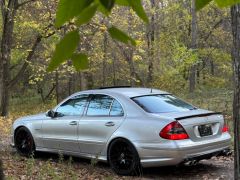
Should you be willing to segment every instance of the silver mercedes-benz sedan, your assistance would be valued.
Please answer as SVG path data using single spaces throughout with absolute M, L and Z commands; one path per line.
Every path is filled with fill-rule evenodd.
M 76 93 L 67 98 L 54 108 L 45 113 L 20 118 L 15 121 L 12 127 L 12 144 L 20 154 L 28 156 L 37 151 L 60 153 L 68 155 L 89 158 L 96 158 L 100 160 L 108 162 L 113 170 L 118 174 L 123 175 L 129 175 L 137 173 L 141 167 L 153 167 L 160 166 L 177 165 L 182 163 L 195 162 L 216 156 L 228 150 L 230 145 L 230 137 L 227 126 L 225 126 L 223 116 L 219 113 L 212 112 L 207 110 L 199 109 L 183 101 L 169 93 L 154 89 L 143 88 L 115 87 L 84 91 Z

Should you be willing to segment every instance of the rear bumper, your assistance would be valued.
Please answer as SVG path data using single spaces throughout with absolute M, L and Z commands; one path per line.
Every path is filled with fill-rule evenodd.
M 218 156 L 228 156 L 226 155 L 230 154 L 230 149 L 228 148 L 223 150 L 210 153 L 197 156 L 193 157 L 191 157 L 183 160 L 185 161 L 181 162 L 182 164 L 190 162 L 194 162 L 195 161 L 197 162 L 204 159 L 210 159 L 211 157 Z
M 152 167 L 163 166 L 176 165 L 192 160 L 197 160 L 208 159 L 212 157 L 212 156 L 216 156 L 226 150 L 230 148 L 231 138 L 228 133 L 224 133 L 219 137 L 213 140 L 207 140 L 199 142 L 194 142 L 189 139 L 185 140 L 175 141 L 164 140 L 163 142 L 148 143 L 140 142 L 135 142 L 134 144 L 139 154 L 141 161 L 142 167 Z

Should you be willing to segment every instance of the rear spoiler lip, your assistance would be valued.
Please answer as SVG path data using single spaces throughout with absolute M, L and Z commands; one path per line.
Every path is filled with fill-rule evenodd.
M 222 113 L 220 112 L 213 112 L 211 113 L 207 113 L 192 115 L 186 116 L 175 118 L 175 120 L 181 120 L 195 117 L 202 117 L 214 115 L 222 115 Z

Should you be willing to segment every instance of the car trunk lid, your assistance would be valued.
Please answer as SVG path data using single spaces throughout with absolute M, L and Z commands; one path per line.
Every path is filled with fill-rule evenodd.
M 221 135 L 222 131 L 221 130 L 224 124 L 224 120 L 222 115 L 220 114 L 222 113 L 217 113 L 205 110 L 197 109 L 198 110 L 193 110 L 181 112 L 177 112 L 165 113 L 157 114 L 162 117 L 166 117 L 179 122 L 183 127 L 186 131 L 189 136 L 190 139 L 194 141 L 200 141 L 214 138 L 220 135 Z

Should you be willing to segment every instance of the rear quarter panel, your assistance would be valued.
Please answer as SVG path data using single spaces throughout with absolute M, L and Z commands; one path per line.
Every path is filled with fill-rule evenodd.
M 115 131 L 109 140 L 107 145 L 108 146 L 111 141 L 118 138 L 123 138 L 128 140 L 134 145 L 137 150 L 139 145 L 139 144 L 149 147 L 153 146 L 157 143 L 162 143 L 163 146 L 169 146 L 169 142 L 167 143 L 163 143 L 167 141 L 166 140 L 161 138 L 159 134 L 162 128 L 166 126 L 169 123 L 173 121 L 174 120 L 168 119 L 163 119 L 155 118 L 146 115 L 146 116 L 127 117 L 123 123 L 116 132 Z M 106 146 L 106 149 L 105 153 L 107 153 L 107 148 Z M 173 141 L 173 146 L 175 146 Z

